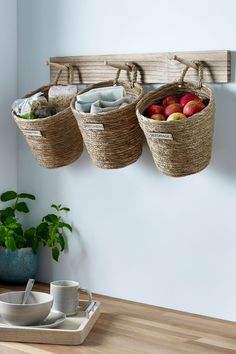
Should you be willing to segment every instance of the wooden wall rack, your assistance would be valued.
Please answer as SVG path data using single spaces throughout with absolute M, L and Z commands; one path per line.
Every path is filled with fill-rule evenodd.
M 218 51 L 174 52 L 163 53 L 111 55 L 72 56 L 62 57 L 51 57 L 50 62 L 61 64 L 72 64 L 74 71 L 74 78 L 73 82 L 77 84 L 81 83 L 88 84 L 95 83 L 101 81 L 113 79 L 116 73 L 116 69 L 105 65 L 105 62 L 112 63 L 135 63 L 141 71 L 138 74 L 138 81 L 144 84 L 167 83 L 174 81 L 178 79 L 183 69 L 183 65 L 172 58 L 176 55 L 189 61 L 200 60 L 204 65 L 204 72 L 203 81 L 209 83 L 226 83 L 231 81 L 231 52 L 227 50 L 220 50 Z M 186 80 L 196 80 L 196 70 L 190 69 L 186 76 Z M 50 75 L 51 83 L 55 79 L 58 68 L 50 66 Z M 59 83 L 64 84 L 67 82 L 67 71 L 63 71 Z M 127 74 L 123 71 L 120 76 L 122 80 L 127 78 Z

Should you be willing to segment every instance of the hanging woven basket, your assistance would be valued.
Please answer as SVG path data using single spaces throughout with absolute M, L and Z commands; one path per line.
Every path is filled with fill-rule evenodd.
M 92 89 L 107 87 L 115 85 L 119 85 L 123 86 L 127 95 L 133 97 L 133 101 L 122 108 L 111 111 L 110 112 L 94 114 L 78 112 L 75 108 L 75 98 L 72 103 L 71 108 L 79 126 L 85 144 L 92 160 L 96 166 L 106 169 L 111 169 L 122 168 L 135 162 L 140 156 L 142 152 L 143 138 L 143 134 L 138 123 L 135 111 L 137 103 L 143 95 L 143 90 L 141 86 L 136 83 L 136 67 L 132 66 L 132 78 L 129 82 L 119 81 L 120 68 L 115 80 L 100 82 L 94 85 L 90 85 L 85 89 L 79 92 L 80 94 L 88 92 Z
M 82 137 L 79 130 L 78 125 L 73 115 L 70 106 L 64 110 L 52 116 L 49 116 L 45 118 L 33 119 L 25 119 L 21 118 L 12 111 L 12 115 L 17 125 L 23 134 L 29 146 L 34 157 L 40 166 L 47 168 L 55 168 L 65 166 L 73 162 L 79 158 L 83 150 L 83 144 Z M 51 86 L 57 85 L 62 69 L 58 73 L 55 81 L 53 84 L 41 87 L 27 94 L 24 98 L 28 98 L 38 92 L 43 92 L 45 97 L 48 98 L 48 92 Z M 71 79 L 72 75 L 70 74 L 68 79 L 68 83 L 71 83 Z
M 184 77 L 189 67 L 185 68 L 179 81 L 164 85 L 146 94 L 138 104 L 136 112 L 141 127 L 145 135 L 155 163 L 159 170 L 167 175 L 176 177 L 190 175 L 202 170 L 209 164 L 211 157 L 214 126 L 215 114 L 215 101 L 213 91 L 207 86 L 202 84 L 202 66 L 200 62 L 195 62 L 198 66 L 199 83 L 184 82 Z M 144 113 L 147 107 L 160 101 L 167 96 L 171 96 L 180 97 L 189 92 L 199 96 L 208 105 L 200 112 L 191 116 L 186 119 L 175 121 L 158 121 L 145 117 Z

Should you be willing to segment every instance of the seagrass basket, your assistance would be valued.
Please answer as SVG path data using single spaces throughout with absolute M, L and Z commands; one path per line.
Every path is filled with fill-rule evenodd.
M 199 80 L 198 84 L 190 82 L 184 82 L 184 77 L 189 67 L 185 69 L 179 81 L 164 85 L 146 94 L 138 103 L 136 112 L 139 123 L 145 135 L 155 163 L 158 169 L 165 174 L 171 176 L 176 177 L 190 175 L 198 172 L 202 170 L 209 164 L 211 157 L 215 115 L 215 101 L 213 91 L 207 86 L 202 84 L 202 66 L 199 64 Z M 208 105 L 200 112 L 191 116 L 186 119 L 175 121 L 157 121 L 144 116 L 144 112 L 147 107 L 157 102 L 170 95 L 180 97 L 189 92 L 193 93 L 201 97 Z
M 98 167 L 106 169 L 111 169 L 122 168 L 135 162 L 140 156 L 142 152 L 142 148 L 144 137 L 141 129 L 138 123 L 135 111 L 137 103 L 143 95 L 143 89 L 139 84 L 132 82 L 118 81 L 120 69 L 115 80 L 100 82 L 94 85 L 90 85 L 79 93 L 81 94 L 89 91 L 92 89 L 113 86 L 115 81 L 115 85 L 121 85 L 125 88 L 126 94 L 133 97 L 135 99 L 131 103 L 124 107 L 110 112 L 94 114 L 78 112 L 75 108 L 75 99 L 72 101 L 71 106 L 72 111 L 78 123 L 85 144 L 89 154 L 94 164 Z
M 29 146 L 34 157 L 40 166 L 47 168 L 55 168 L 65 166 L 73 162 L 80 157 L 83 150 L 83 144 L 82 137 L 79 130 L 78 125 L 73 115 L 70 106 L 68 108 L 52 116 L 38 119 L 31 119 L 29 120 L 21 118 L 12 112 L 12 115 L 17 125 L 23 134 Z M 46 98 L 47 97 L 49 89 L 52 85 L 48 85 L 39 88 L 36 90 L 27 94 L 24 98 L 26 98 L 38 92 L 43 92 Z M 59 77 L 59 74 L 57 78 L 55 85 Z

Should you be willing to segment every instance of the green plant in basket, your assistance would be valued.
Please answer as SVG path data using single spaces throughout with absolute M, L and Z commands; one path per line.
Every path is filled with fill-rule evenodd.
M 24 230 L 23 226 L 18 217 L 18 213 L 26 214 L 29 213 L 29 208 L 25 200 L 34 200 L 36 199 L 34 195 L 26 193 L 18 193 L 14 191 L 8 191 L 1 194 L 0 198 L 2 202 L 11 202 L 11 205 L 7 205 L 5 209 L 0 209 L 0 246 L 12 251 L 28 247 L 32 248 L 33 252 L 36 253 L 41 245 L 50 248 L 53 259 L 57 261 L 61 252 L 63 252 L 65 248 L 65 228 L 72 232 L 72 228 L 71 225 L 65 222 L 62 216 L 62 212 L 69 212 L 71 209 L 58 205 L 52 204 L 51 206 L 55 211 L 55 213 L 45 215 L 39 225 Z

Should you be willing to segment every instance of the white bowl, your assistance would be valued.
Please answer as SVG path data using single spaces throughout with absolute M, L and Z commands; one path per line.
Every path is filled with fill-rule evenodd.
M 29 325 L 35 325 L 47 317 L 51 309 L 53 302 L 53 296 L 49 294 L 40 292 L 36 292 L 32 291 L 29 295 L 27 303 L 23 305 L 22 303 L 24 291 L 18 291 L 14 292 L 9 292 L 0 294 L 0 314 L 5 323 L 18 326 Z

